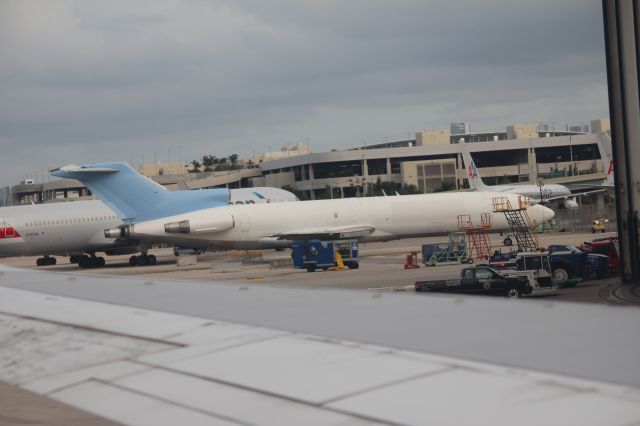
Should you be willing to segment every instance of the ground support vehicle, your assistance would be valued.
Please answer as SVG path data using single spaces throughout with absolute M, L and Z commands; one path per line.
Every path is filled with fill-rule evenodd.
M 619 270 L 620 266 L 620 261 L 618 245 L 618 237 L 608 237 L 606 238 L 601 238 L 593 239 L 590 243 L 584 242 L 584 251 L 592 253 L 604 255 L 608 257 L 612 269 Z
M 603 276 L 610 272 L 610 262 L 608 257 L 604 255 L 592 253 L 587 253 L 572 245 L 554 244 L 547 247 L 550 254 L 550 262 L 554 280 L 559 281 L 566 281 L 575 278 L 588 279 Z
M 422 255 L 423 261 L 426 266 L 435 266 L 442 263 L 473 263 L 473 259 L 469 255 L 465 232 L 454 232 L 449 235 L 449 243 L 429 244 L 422 245 Z
M 548 254 L 539 252 L 519 252 L 515 258 L 515 269 L 508 269 L 501 271 L 502 275 L 509 277 L 525 277 L 531 286 L 532 290 L 529 296 L 537 296 L 551 294 L 557 292 L 557 285 L 553 279 L 550 261 Z
M 414 285 L 415 292 L 447 292 L 481 294 L 494 294 L 512 298 L 516 298 L 532 293 L 532 288 L 527 277 L 518 276 L 508 277 L 489 267 L 471 267 L 462 269 L 460 279 L 438 280 L 416 281 Z
M 605 218 L 596 218 L 598 219 L 594 219 L 592 223 L 591 228 L 592 233 L 600 232 L 602 233 L 606 232 L 606 228 L 605 224 L 609 222 L 609 220 Z
M 500 250 L 495 250 L 493 254 L 488 258 L 489 266 L 495 269 L 500 270 L 507 268 L 516 268 L 516 257 L 518 252 L 512 250 L 511 252 L 504 253 Z
M 359 267 L 358 254 L 358 242 L 354 240 L 335 241 L 330 241 L 311 240 L 309 241 L 295 241 L 292 245 L 292 258 L 294 268 L 306 269 L 309 273 L 321 268 L 324 270 L 338 266 L 340 262 L 350 269 L 356 269 Z

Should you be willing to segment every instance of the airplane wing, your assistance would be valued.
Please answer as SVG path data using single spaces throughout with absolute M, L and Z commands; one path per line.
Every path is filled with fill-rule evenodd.
M 367 236 L 375 231 L 375 227 L 367 225 L 356 225 L 352 226 L 348 226 L 329 228 L 315 229 L 311 228 L 302 230 L 270 235 L 282 240 L 309 240 L 313 239 L 330 240 L 336 240 L 348 238 L 361 238 Z
M 640 341 L 632 338 L 640 321 L 639 309 L 541 301 L 516 301 L 466 296 L 437 296 L 345 290 L 292 288 L 176 280 L 78 275 L 0 267 L 0 380 L 126 425 L 303 425 L 478 425 L 537 425 L 542 424 L 627 425 L 640 423 Z
M 565 199 L 578 197 L 592 194 L 605 192 L 608 190 L 606 189 L 597 189 L 599 190 L 585 191 L 586 192 L 573 193 L 570 195 L 556 196 L 554 197 L 544 198 L 544 202 Z

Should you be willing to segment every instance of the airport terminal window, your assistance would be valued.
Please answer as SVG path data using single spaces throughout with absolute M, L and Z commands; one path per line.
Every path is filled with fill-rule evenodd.
M 404 162 L 422 161 L 429 160 L 452 159 L 456 159 L 457 155 L 454 153 L 450 154 L 417 156 L 406 157 L 392 158 L 390 159 L 391 167 L 391 174 L 397 174 L 401 173 L 401 164 Z M 440 173 L 438 170 L 438 174 Z
M 440 177 L 442 172 L 441 165 L 439 164 L 426 164 L 428 165 L 424 165 L 425 173 L 428 176 L 436 176 Z
M 498 167 L 511 166 L 517 164 L 521 164 L 528 163 L 527 149 L 516 149 L 512 150 L 505 150 L 486 152 L 474 152 L 472 156 L 475 163 L 478 168 L 487 167 Z
M 577 161 L 596 160 L 601 158 L 597 144 L 590 144 L 586 145 L 572 145 L 538 148 L 536 150 L 536 161 L 539 163 L 549 163 L 564 162 Z
M 314 178 L 317 179 L 323 179 L 337 177 L 343 177 L 362 176 L 362 160 L 352 160 L 354 161 L 349 161 L 326 163 L 321 163 L 313 164 Z
M 367 160 L 367 167 L 369 175 L 382 175 L 387 174 L 387 162 L 386 157 L 382 159 L 371 159 Z
M 601 158 L 598 146 L 597 144 L 590 144 L 586 145 L 580 145 L 572 147 L 572 153 L 574 161 L 580 161 L 597 160 Z

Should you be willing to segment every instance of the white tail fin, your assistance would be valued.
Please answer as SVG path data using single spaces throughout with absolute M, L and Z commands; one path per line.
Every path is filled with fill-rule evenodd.
M 607 177 L 604 186 L 614 187 L 614 162 L 612 156 L 612 151 L 611 140 L 607 133 L 603 133 L 599 135 L 599 140 L 598 144 L 600 153 Z
M 463 164 L 466 168 L 469 185 L 472 190 L 488 191 L 491 189 L 483 183 L 481 178 L 473 161 L 469 151 L 465 143 L 461 143 L 462 149 Z

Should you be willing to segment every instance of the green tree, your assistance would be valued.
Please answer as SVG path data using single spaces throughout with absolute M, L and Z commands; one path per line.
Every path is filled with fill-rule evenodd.
M 202 170 L 200 170 L 201 165 L 199 161 L 197 160 L 193 160 L 191 163 L 192 167 L 193 168 L 187 171 L 190 173 L 198 173 Z
M 455 189 L 455 184 L 451 182 L 447 182 L 443 181 L 442 182 L 441 186 L 433 190 L 433 192 L 444 192 L 451 191 Z
M 420 194 L 421 193 L 415 185 L 407 184 L 403 184 L 399 192 L 402 195 Z
M 394 195 L 396 192 L 401 193 L 402 185 L 398 183 L 391 181 L 382 181 L 380 177 L 378 177 L 375 183 L 371 185 L 371 191 L 366 195 L 371 196 Z
M 233 170 L 237 169 L 238 158 L 239 158 L 238 154 L 233 154 L 229 156 L 229 160 L 232 171 Z
M 215 170 L 218 171 L 225 171 L 230 169 L 230 163 L 228 158 L 226 157 L 221 157 L 222 158 L 219 158 L 216 167 L 215 165 Z

